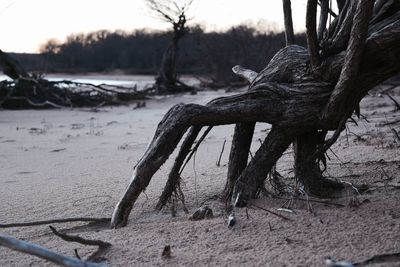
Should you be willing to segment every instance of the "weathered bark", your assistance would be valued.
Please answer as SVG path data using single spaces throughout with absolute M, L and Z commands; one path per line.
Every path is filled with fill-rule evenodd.
M 265 140 L 248 165 L 240 175 L 235 184 L 233 196 L 233 204 L 238 207 L 246 206 L 248 199 L 255 198 L 260 189 L 263 188 L 264 181 L 267 175 L 285 150 L 286 150 L 291 143 L 297 131 L 302 131 L 299 129 L 295 130 L 284 127 L 273 127 L 267 136 Z
M 236 124 L 229 157 L 228 170 L 227 175 L 227 179 L 223 194 L 223 199 L 227 200 L 232 198 L 234 186 L 236 181 L 240 175 L 246 167 L 248 162 L 248 157 L 249 153 L 255 126 L 255 122 L 250 122 L 248 123 L 242 123 Z
M 271 82 L 244 94 L 234 96 L 215 99 L 205 106 L 193 104 L 175 106 L 167 113 L 159 124 L 154 137 L 144 155 L 136 167 L 126 191 L 117 205 L 112 217 L 112 227 L 118 227 L 126 225 L 131 208 L 139 195 L 147 186 L 152 176 L 165 161 L 173 151 L 189 126 L 219 125 L 240 122 L 249 122 L 258 121 L 271 123 L 283 128 L 293 124 L 294 120 L 300 125 L 313 124 L 318 118 L 317 114 L 322 105 L 307 103 L 309 101 L 323 103 L 329 98 L 329 87 L 325 84 L 319 84 L 305 85 L 298 84 L 295 88 L 291 88 Z M 304 103 L 307 108 L 298 108 L 297 103 Z
M 306 192 L 314 196 L 327 197 L 338 190 L 343 188 L 343 185 L 335 181 L 324 178 L 321 171 L 319 159 L 315 159 L 312 157 L 319 147 L 320 148 L 324 144 L 326 133 L 326 131 L 320 131 L 314 130 L 298 135 L 294 143 L 295 169 L 295 176 L 298 181 L 303 184 Z
M 304 76 L 306 67 L 303 60 L 309 57 L 303 47 L 296 46 L 288 46 L 277 53 L 265 69 L 259 75 L 254 78 L 254 74 L 247 70 L 240 68 L 234 67 L 233 70 L 237 75 L 243 76 L 247 76 L 250 83 L 257 83 L 277 81 L 290 83 L 301 80 L 307 80 Z M 235 183 L 247 165 L 249 151 L 253 136 L 255 124 L 253 121 L 249 123 L 242 123 L 236 124 L 232 141 L 231 150 L 229 159 L 227 181 L 223 193 L 223 198 L 227 200 L 232 197 Z
M 160 123 L 153 139 L 143 157 L 135 169 L 131 182 L 115 209 L 112 219 L 112 227 L 118 227 L 126 224 L 132 206 L 141 192 L 146 188 L 152 176 L 173 151 L 186 130 L 191 126 L 198 127 L 237 123 L 234 146 L 241 147 L 236 163 L 233 155 L 228 168 L 235 171 L 228 183 L 235 181 L 232 199 L 233 203 L 239 206 L 245 205 L 248 199 L 256 196 L 263 184 L 268 173 L 287 147 L 295 140 L 295 164 L 296 176 L 308 192 L 317 195 L 337 189 L 339 185 L 323 178 L 317 160 L 321 158 L 324 151 L 339 135 L 348 117 L 368 91 L 376 85 L 400 71 L 400 21 L 395 19 L 400 9 L 395 3 L 384 8 L 391 11 L 377 14 L 387 14 L 374 22 L 374 16 L 368 24 L 372 1 L 346 1 L 340 12 L 326 32 L 324 42 L 317 38 L 316 23 L 316 1 L 309 0 L 308 4 L 307 25 L 307 34 L 309 38 L 309 54 L 304 48 L 297 46 L 289 46 L 279 51 L 267 66 L 251 82 L 248 92 L 234 96 L 219 98 L 210 102 L 205 106 L 191 104 L 174 106 Z M 264 122 L 272 124 L 272 129 L 252 160 L 244 167 L 252 134 L 249 130 L 256 122 Z M 325 132 L 335 130 L 334 137 L 324 142 Z M 347 96 L 346 101 L 342 98 L 338 106 L 329 100 L 343 97 L 342 93 Z M 329 105 L 335 106 L 328 114 L 324 113 Z M 344 109 L 335 109 L 344 103 Z M 253 77 L 253 72 L 242 72 L 249 73 L 248 77 Z M 330 42 L 336 39 L 337 45 Z M 240 125 L 248 127 L 238 129 Z M 246 134 L 240 135 L 243 130 Z
M 357 75 L 358 75 L 359 66 L 361 62 L 368 31 L 368 26 L 372 11 L 374 0 L 367 0 L 365 1 L 359 1 L 357 7 L 357 11 L 355 15 L 351 32 L 351 37 L 347 48 L 347 52 L 344 61 L 344 66 L 341 71 L 339 79 L 333 91 L 327 106 L 323 115 L 325 118 L 331 116 L 330 121 L 340 119 L 344 115 L 348 115 L 349 109 L 348 100 L 351 96 Z M 350 112 L 354 110 L 351 105 L 350 106 Z

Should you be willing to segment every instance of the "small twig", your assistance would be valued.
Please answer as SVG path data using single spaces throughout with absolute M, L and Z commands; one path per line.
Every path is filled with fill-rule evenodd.
M 360 117 L 368 123 L 370 123 L 370 122 L 365 115 L 361 114 L 360 113 Z
M 304 201 L 307 202 L 307 201 L 317 203 L 329 205 L 334 206 L 341 207 L 345 207 L 345 205 L 337 203 L 329 202 L 321 200 L 307 199 L 309 200 L 301 198 L 297 197 L 296 196 L 296 200 Z M 275 196 L 275 198 L 286 200 L 290 200 L 290 198 L 283 197 L 279 196 Z
M 391 128 L 391 130 L 394 134 L 398 141 L 400 141 L 400 137 L 398 132 L 393 128 Z
M 194 175 L 195 187 L 195 191 L 196 203 L 198 206 L 198 198 L 197 183 L 197 177 L 196 166 L 196 162 L 197 148 L 194 154 L 193 161 L 193 169 Z
M 23 227 L 26 226 L 33 226 L 51 224 L 59 223 L 74 222 L 110 222 L 112 218 L 97 218 L 83 217 L 79 217 L 77 218 L 70 218 L 60 219 L 48 220 L 29 222 L 21 223 L 1 224 L 0 223 L 0 228 Z
M 253 206 L 257 208 L 267 212 L 276 216 L 284 220 L 291 221 L 293 220 L 289 218 L 277 213 L 262 207 L 255 204 L 250 204 Z
M 226 142 L 226 140 L 224 140 L 224 141 L 221 152 L 219 156 L 219 158 L 216 164 L 216 166 L 220 167 L 218 166 L 220 166 L 220 162 L 223 154 Z
M 309 200 L 309 196 L 305 190 L 301 188 L 299 188 L 299 190 L 301 193 L 305 195 L 306 199 L 307 207 L 309 212 L 312 214 L 314 213 L 313 207 L 310 201 Z
M 320 157 L 336 142 L 339 137 L 341 133 L 346 127 L 346 124 L 347 120 L 344 116 L 339 123 L 338 127 L 335 131 L 331 138 L 325 141 L 323 145 L 315 151 L 311 157 L 311 159 L 316 159 Z
M 181 168 L 181 170 L 179 172 L 180 175 L 183 171 L 185 167 L 193 155 L 197 150 L 201 143 L 205 138 L 211 130 L 214 127 L 210 126 L 204 131 L 204 133 L 203 134 L 197 142 L 193 149 L 192 149 L 190 154 L 188 156 L 185 162 Z
M 251 151 L 249 149 L 249 154 L 251 158 L 252 160 L 254 156 L 253 155 Z
M 74 249 L 74 253 L 77 259 L 78 258 L 80 260 L 82 260 L 78 252 L 78 249 Z
M 400 109 L 400 105 L 391 95 L 387 94 L 386 94 L 390 99 L 391 100 L 393 101 L 396 107 L 395 111 L 399 111 Z
M 271 231 L 273 231 L 273 230 L 272 226 L 270 222 L 268 222 L 270 232 Z
M 380 124 L 381 126 L 385 126 L 392 125 L 400 123 L 400 118 L 399 120 L 395 120 L 393 121 Z

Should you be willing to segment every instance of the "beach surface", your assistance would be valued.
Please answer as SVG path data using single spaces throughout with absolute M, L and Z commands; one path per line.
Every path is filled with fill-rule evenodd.
M 154 209 L 165 183 L 176 151 L 154 176 L 145 192 L 134 206 L 127 226 L 120 229 L 110 229 L 108 224 L 90 224 L 82 222 L 51 224 L 57 229 L 66 233 L 92 239 L 98 239 L 111 243 L 111 247 L 102 256 L 108 266 L 325 266 L 325 257 L 357 263 L 378 255 L 400 253 L 400 140 L 396 133 L 400 133 L 400 111 L 394 111 L 396 105 L 382 91 L 383 87 L 372 91 L 361 103 L 361 111 L 365 118 L 356 119 L 357 125 L 350 122 L 347 129 L 328 153 L 329 159 L 325 176 L 348 183 L 369 185 L 369 190 L 361 194 L 351 191 L 322 203 L 303 201 L 307 196 L 296 196 L 288 208 L 286 199 L 293 198 L 288 194 L 277 197 L 266 184 L 271 193 L 255 200 L 249 208 L 235 210 L 237 224 L 230 229 L 227 225 L 228 215 L 219 196 L 225 184 L 230 146 L 234 125 L 214 127 L 184 171 L 182 188 L 189 214 L 185 213 L 179 200 L 174 202 L 176 214 L 172 216 L 171 205 L 159 212 Z M 168 109 L 178 103 L 206 103 L 213 98 L 228 95 L 223 91 L 201 91 L 196 95 L 185 95 L 162 97 L 146 101 L 145 107 L 139 108 L 136 102 L 126 106 L 81 109 L 0 111 L 0 224 L 78 217 L 110 217 L 130 178 L 133 168 L 143 154 L 159 122 Z M 1 233 L 7 234 L 73 257 L 75 248 L 81 258 L 88 258 L 97 248 L 64 241 L 53 234 L 47 225 L 0 229 Z M 0 266 L 54 266 L 45 260 L 0 247 Z M 293 150 L 291 146 L 277 165 L 277 170 L 284 176 L 283 183 L 295 186 L 293 170 Z M 270 128 L 269 124 L 259 123 L 256 129 L 251 150 L 254 155 Z M 197 221 L 189 220 L 189 215 L 202 206 L 209 206 L 213 212 L 213 218 Z M 367 266 L 400 266 L 400 255 L 383 257 Z M 400 88 L 389 91 L 391 96 L 399 102 Z M 171 248 L 171 257 L 162 257 L 163 250 L 168 244 Z M 290 219 L 285 220 L 260 208 L 268 209 Z M 218 167 L 217 163 L 225 140 L 225 148 Z

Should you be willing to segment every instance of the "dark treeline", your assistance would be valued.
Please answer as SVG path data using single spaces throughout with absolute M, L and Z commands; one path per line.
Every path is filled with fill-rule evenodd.
M 74 34 L 69 36 L 64 43 L 58 43 L 51 39 L 41 47 L 41 55 L 35 56 L 24 54 L 15 55 L 27 69 L 46 73 L 57 72 L 109 72 L 115 70 L 121 70 L 126 73 L 135 74 L 155 74 L 159 68 L 163 54 L 172 36 L 172 32 L 152 32 L 144 30 L 137 30 L 132 33 L 128 33 L 120 31 L 113 32 L 105 31 L 99 31 L 87 34 Z M 224 32 L 205 32 L 199 27 L 191 28 L 190 33 L 181 41 L 178 62 L 178 74 L 208 75 L 214 83 L 223 85 L 229 83 L 235 78 L 231 71 L 232 67 L 237 64 L 257 71 L 261 70 L 275 53 L 285 45 L 284 33 L 269 32 L 265 33 L 248 26 L 238 26 Z M 298 44 L 305 45 L 306 41 L 304 33 L 296 36 Z

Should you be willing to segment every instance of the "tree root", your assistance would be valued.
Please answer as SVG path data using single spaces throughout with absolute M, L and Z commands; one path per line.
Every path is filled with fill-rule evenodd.
M 251 161 L 247 165 L 248 149 L 252 134 L 251 130 L 241 142 L 233 142 L 233 145 L 243 145 L 239 159 L 240 167 L 235 167 L 230 163 L 233 174 L 227 183 L 226 196 L 232 193 L 232 203 L 237 206 L 243 206 L 263 188 L 265 178 L 287 147 L 296 139 L 295 150 L 295 175 L 309 193 L 316 194 L 325 191 L 342 189 L 343 185 L 323 178 L 319 162 L 325 163 L 324 153 L 336 140 L 351 113 L 368 91 L 381 82 L 398 73 L 400 53 L 399 38 L 400 23 L 396 18 L 399 6 L 390 3 L 391 12 L 375 22 L 368 23 L 372 0 L 368 0 L 364 8 L 360 2 L 347 1 L 339 8 L 340 12 L 328 29 L 323 40 L 318 39 L 316 25 L 317 1 L 308 1 L 307 12 L 307 33 L 310 51 L 295 45 L 281 49 L 258 75 L 252 72 L 245 71 L 245 76 L 252 81 L 248 92 L 237 95 L 215 99 L 204 106 L 192 104 L 174 106 L 164 117 L 158 126 L 155 135 L 144 155 L 135 169 L 129 185 L 114 210 L 111 222 L 111 227 L 120 227 L 126 225 L 132 207 L 142 191 L 146 188 L 154 174 L 174 150 L 189 127 L 199 127 L 241 123 L 250 125 L 256 122 L 265 122 L 272 125 L 271 131 Z M 180 166 L 188 153 L 197 134 L 192 135 L 179 154 L 176 166 Z M 179 168 L 173 171 L 167 191 L 173 192 L 179 180 Z M 325 131 L 336 130 L 332 139 L 325 141 L 323 137 L 316 142 L 311 140 Z M 312 138 L 303 140 L 303 134 L 309 134 Z M 374 30 L 367 32 L 367 27 Z M 352 48 L 345 51 L 348 46 Z
M 131 181 L 114 211 L 112 218 L 112 227 L 118 227 L 126 224 L 132 206 L 141 192 L 146 188 L 152 176 L 165 161 L 173 151 L 188 128 L 190 126 L 216 125 L 227 124 L 241 121 L 245 122 L 259 120 L 268 122 L 282 116 L 295 116 L 301 121 L 310 116 L 305 116 L 296 112 L 290 113 L 282 112 L 288 106 L 283 105 L 276 107 L 272 104 L 276 101 L 280 101 L 282 94 L 290 94 L 290 91 L 283 91 L 278 84 L 278 88 L 271 84 L 267 90 L 256 90 L 240 95 L 229 97 L 225 97 L 214 100 L 205 106 L 193 104 L 183 105 L 176 105 L 167 113 L 159 124 L 154 137 L 144 155 L 134 170 Z M 260 186 L 269 170 L 275 162 L 292 141 L 293 130 L 292 128 L 284 130 L 284 127 L 276 127 L 276 136 L 272 130 L 268 136 L 271 136 L 267 145 L 260 148 L 263 152 L 256 154 L 252 161 L 257 162 L 254 166 L 250 163 L 249 169 L 259 169 L 253 179 L 258 178 L 256 189 Z M 260 155 L 266 153 L 268 165 L 256 161 L 264 157 Z M 306 108 L 299 113 L 305 112 L 313 117 L 309 112 L 314 112 Z M 273 156 L 269 157 L 268 149 L 272 149 Z M 319 93 L 316 97 L 326 97 L 326 95 Z M 239 183 L 243 183 L 245 178 L 241 178 Z M 291 105 L 291 100 L 286 105 Z M 320 92 L 321 88 L 316 89 Z M 304 98 L 305 101 L 310 98 Z M 240 186 L 241 190 L 245 188 Z
M 179 199 L 180 199 L 184 206 L 184 196 L 180 187 L 181 175 L 184 167 L 190 158 L 197 149 L 201 142 L 201 140 L 205 138 L 205 135 L 211 130 L 210 126 L 205 133 L 204 137 L 199 140 L 195 148 L 192 149 L 192 145 L 193 145 L 202 127 L 196 126 L 195 127 L 191 127 L 189 132 L 185 138 L 182 145 L 169 174 L 167 182 L 161 195 L 159 201 L 156 206 L 156 209 L 161 210 L 166 204 L 170 199 L 173 194 Z M 188 156 L 189 152 L 191 154 Z M 185 158 L 186 162 L 184 164 Z

